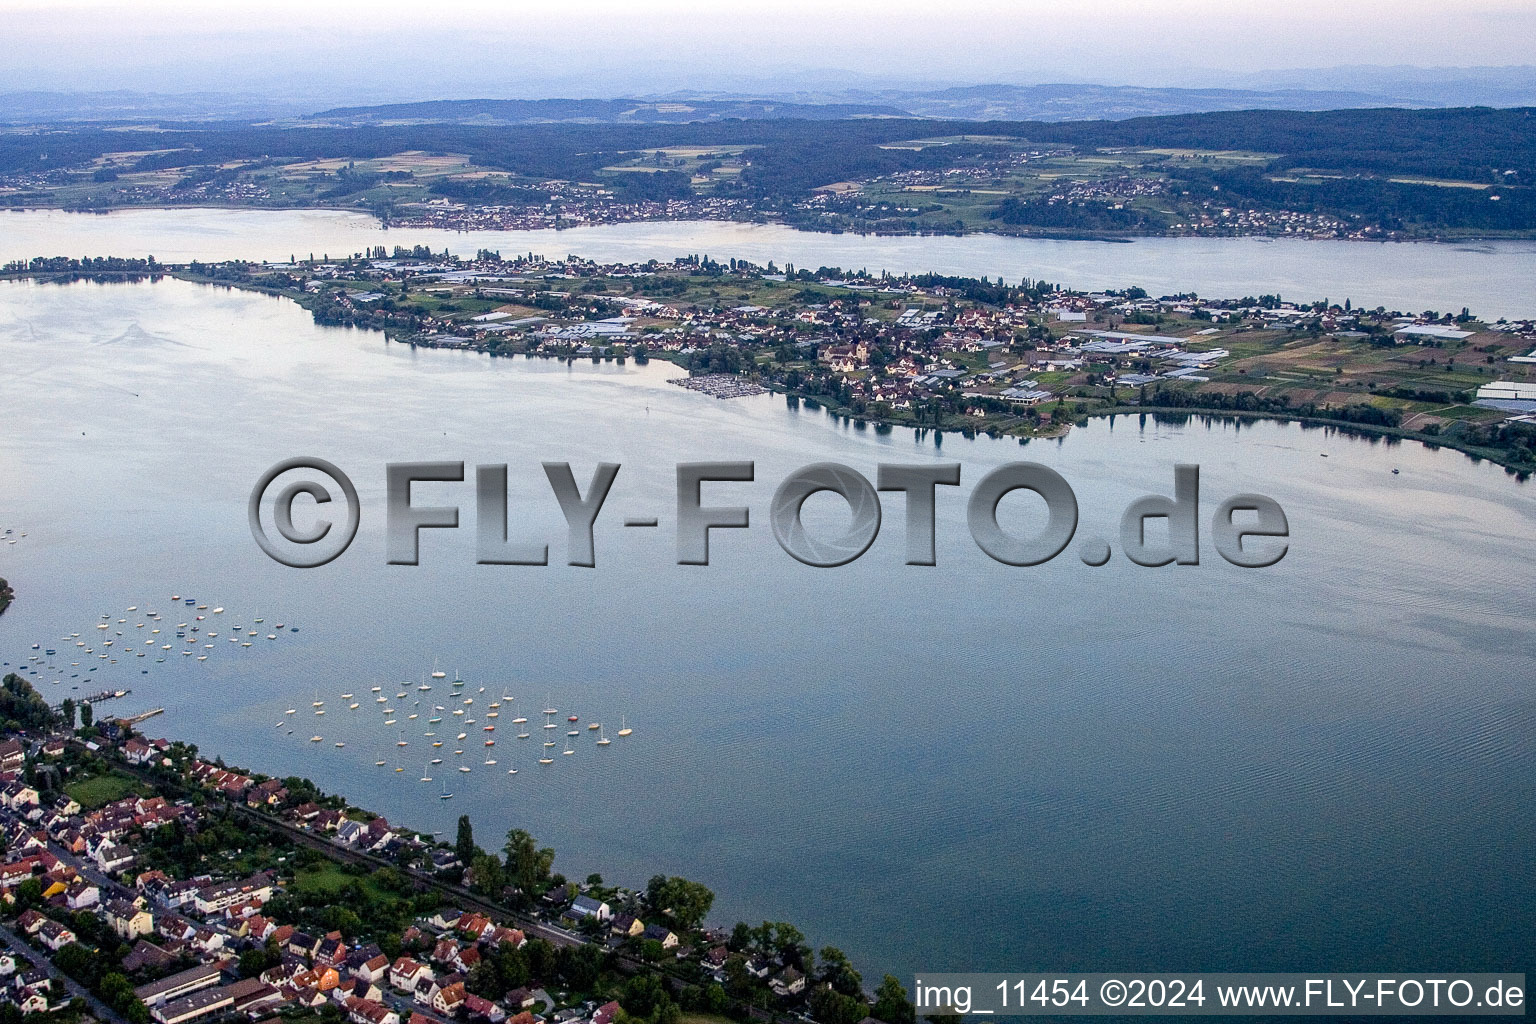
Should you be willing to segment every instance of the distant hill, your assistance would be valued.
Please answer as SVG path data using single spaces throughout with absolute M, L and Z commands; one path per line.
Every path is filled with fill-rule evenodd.
M 970 120 L 1019 120 L 1053 122 L 1079 120 L 1119 120 L 1139 117 L 1258 109 L 1310 111 L 1389 107 L 1420 107 L 1437 105 L 1365 92 L 1293 88 L 1273 90 L 1162 88 L 1084 84 L 1044 84 L 1027 86 L 995 85 L 966 86 L 933 91 L 884 91 L 870 94 L 868 101 L 896 105 L 918 116 Z M 864 98 L 852 93 L 849 99 Z
M 735 97 L 723 99 L 542 99 L 538 100 L 504 99 L 443 100 L 334 108 L 305 117 L 309 121 L 341 125 L 422 124 L 426 123 L 508 125 L 553 124 L 673 124 L 737 119 L 744 120 L 777 119 L 832 120 L 865 117 L 907 117 L 911 114 L 893 105 L 878 103 L 803 103 Z
M 361 104 L 361 95 L 314 100 L 295 92 L 266 94 L 208 92 L 164 94 L 125 90 L 92 92 L 21 91 L 0 93 L 0 124 L 241 121 L 346 127 L 393 125 L 683 124 L 741 120 L 830 120 L 903 117 L 977 121 L 1070 122 L 1251 110 L 1317 111 L 1372 108 L 1514 107 L 1536 105 L 1536 67 L 1484 68 L 1338 68 L 1225 75 L 1213 85 L 1193 88 L 1149 87 L 1087 83 L 946 85 L 873 88 L 850 84 L 818 84 L 805 76 L 753 83 L 731 91 L 683 90 L 613 99 L 451 99 Z M 343 98 L 352 105 L 316 108 Z
M 257 119 L 298 114 L 313 108 L 289 98 L 261 95 L 225 93 L 163 94 L 121 90 L 98 92 L 66 92 L 34 90 L 0 93 L 0 123 L 57 123 L 112 122 L 169 119 L 191 121 Z
M 1265 90 L 1151 88 L 1081 84 L 983 85 L 924 90 L 790 94 L 765 98 L 745 95 L 677 93 L 633 99 L 448 100 L 334 108 L 307 116 L 306 121 L 339 125 L 419 124 L 671 124 L 728 120 L 790 119 L 827 120 L 867 117 L 911 117 L 960 120 L 1059 122 L 1085 120 L 1121 120 L 1139 117 L 1258 109 L 1312 111 L 1390 107 L 1436 106 L 1399 98 L 1346 90 L 1269 89 Z

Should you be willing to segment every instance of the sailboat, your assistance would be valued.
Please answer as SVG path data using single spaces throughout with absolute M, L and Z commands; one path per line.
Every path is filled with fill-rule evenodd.
M 446 673 L 436 667 L 436 660 L 434 660 L 434 667 L 431 673 L 431 678 L 436 679 L 441 679 L 446 677 Z
M 553 764 L 553 758 L 549 755 L 548 751 L 545 751 L 543 756 L 537 762 L 544 765 Z
M 621 728 L 618 732 L 619 737 L 626 737 L 632 734 L 633 729 L 627 726 L 627 722 L 624 716 L 621 716 Z
M 446 780 L 442 782 L 443 789 L 439 797 L 440 800 L 450 800 L 454 795 L 446 790 Z
M 568 740 L 565 748 L 562 752 L 563 755 L 571 755 L 575 753 L 574 749 L 571 747 L 569 739 Z
M 382 756 L 375 762 L 375 766 L 385 766 L 387 762 Z
M 429 782 L 433 780 L 429 773 L 429 766 L 424 766 L 423 775 L 419 781 L 424 782 Z
M 610 745 L 612 741 L 608 739 L 600 725 L 599 730 L 600 737 L 596 745 L 599 746 L 605 746 Z

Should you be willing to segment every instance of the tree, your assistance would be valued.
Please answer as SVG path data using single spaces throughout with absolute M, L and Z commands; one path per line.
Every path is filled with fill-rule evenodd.
M 472 888 L 478 894 L 494 899 L 499 897 L 505 885 L 505 873 L 500 860 L 493 855 L 480 853 L 475 856 L 471 865 L 473 877 Z
M 557 954 L 557 971 L 566 984 L 573 990 L 584 991 L 591 989 L 598 981 L 601 973 L 603 954 L 600 946 L 590 943 L 583 943 L 576 946 L 562 947 Z
M 494 1000 L 500 998 L 506 991 L 500 977 L 500 972 L 492 958 L 486 958 L 474 966 L 469 973 L 465 983 L 468 991 L 483 998 Z
M 626 1012 L 635 1017 L 649 1017 L 665 1002 L 670 1002 L 670 998 L 667 994 L 665 984 L 657 974 L 650 972 L 645 972 L 633 976 L 626 984 L 620 1002 Z
M 545 939 L 530 939 L 523 948 L 530 977 L 542 979 L 551 976 L 556 970 L 556 952 L 554 946 Z
M 36 878 L 28 878 L 18 885 L 15 896 L 16 907 L 20 912 L 37 907 L 42 902 L 43 888 L 40 880 Z
M 274 964 L 270 950 L 265 947 L 257 947 L 245 951 L 239 957 L 239 971 L 242 978 L 256 977 Z
M 64 726 L 68 731 L 73 731 L 75 727 L 76 717 L 76 706 L 75 701 L 71 698 L 65 698 L 61 703 L 60 711 L 63 719 Z
M 908 998 L 906 990 L 895 976 L 887 974 L 876 992 L 876 1001 L 871 1015 L 890 1024 L 915 1024 L 915 1010 Z
M 549 882 L 555 851 L 551 848 L 539 848 L 533 836 L 521 828 L 509 831 L 505 848 L 507 872 L 525 904 L 531 903 Z
M 810 1001 L 812 1013 L 819 1024 L 856 1024 L 869 1014 L 868 1005 L 861 999 L 845 995 L 831 988 L 819 987 L 811 994 Z
M 862 992 L 862 978 L 846 955 L 837 947 L 827 946 L 820 951 L 820 957 L 822 964 L 819 979 L 845 995 L 856 996 Z
M 722 985 L 717 982 L 709 982 L 702 990 L 700 1001 L 700 1005 L 706 1012 L 717 1015 L 723 1014 L 729 1006 L 729 999 Z
M 467 867 L 471 866 L 477 852 L 477 848 L 474 842 L 472 824 L 468 815 L 461 815 L 458 820 L 455 853 L 460 863 Z
M 646 894 L 647 903 L 652 911 L 669 916 L 674 924 L 684 930 L 693 930 L 701 925 L 713 903 L 714 893 L 704 885 L 677 876 L 667 877 L 659 875 L 653 877 L 648 884 Z
M 88 700 L 80 704 L 79 709 L 81 728 L 90 728 L 93 723 L 93 710 L 92 705 Z

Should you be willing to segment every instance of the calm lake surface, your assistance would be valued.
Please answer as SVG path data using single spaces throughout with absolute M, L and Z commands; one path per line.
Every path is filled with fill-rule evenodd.
M 1469 309 L 1489 319 L 1536 317 L 1530 284 L 1536 279 L 1536 241 L 1407 244 L 1246 238 L 1150 238 L 1121 243 L 1027 239 L 989 235 L 884 237 L 803 232 L 781 226 L 708 221 L 628 224 L 563 230 L 463 232 L 384 228 L 370 215 L 323 210 L 149 209 L 90 214 L 47 211 L 0 211 L 0 262 L 42 255 L 153 255 L 161 261 L 263 259 L 350 254 L 377 245 L 425 245 L 467 257 L 484 248 L 504 253 L 535 252 L 550 257 L 572 254 L 605 261 L 637 261 L 694 254 L 809 267 L 838 266 L 845 269 L 1041 279 L 1080 289 L 1118 288 L 1137 283 L 1156 295 L 1194 291 L 1208 297 L 1237 297 L 1269 293 L 1307 302 L 1322 298 L 1407 311 Z
M 0 527 L 14 529 L 0 562 L 20 597 L 0 622 L 0 657 L 15 667 L 36 643 L 59 651 L 34 677 L 49 698 L 131 686 L 112 713 L 168 708 L 145 727 L 270 774 L 303 774 L 401 822 L 447 832 L 467 812 L 486 847 L 517 826 L 559 849 L 556 870 L 641 885 L 656 871 L 698 878 L 718 891 L 714 921 L 796 921 L 815 945 L 840 944 L 869 972 L 951 969 L 1526 969 L 1536 938 L 1531 811 L 1536 805 L 1536 593 L 1529 558 L 1536 490 L 1465 456 L 1269 423 L 1244 426 L 1097 420 L 1059 442 L 968 441 L 862 429 L 770 396 L 720 402 L 667 384 L 672 368 L 503 360 L 388 345 L 377 334 L 319 326 L 287 300 L 167 280 L 152 284 L 0 284 L 0 395 L 5 411 Z M 1225 495 L 1257 489 L 1285 506 L 1293 533 L 1289 556 L 1270 570 L 1239 570 L 1216 558 L 1203 525 L 1201 566 L 1087 568 L 1070 551 L 1039 568 L 1008 568 L 981 555 L 964 528 L 964 496 L 989 468 L 1021 457 L 1052 465 L 1074 485 L 1082 512 L 1079 536 L 1113 536 L 1121 509 L 1139 494 L 1171 491 L 1174 463 L 1200 464 L 1204 518 Z M 817 460 L 841 461 L 873 477 L 878 462 L 961 461 L 964 487 L 939 493 L 938 567 L 904 566 L 901 499 L 887 495 L 885 528 L 864 558 L 837 570 L 811 570 L 781 552 L 766 525 L 767 500 L 788 471 Z M 418 458 L 511 464 L 512 534 L 550 542 L 550 567 L 475 566 L 473 485 L 418 485 L 416 502 L 459 504 L 462 529 L 424 533 L 420 567 L 384 564 L 383 462 Z M 291 455 L 320 455 L 350 472 L 363 496 L 363 525 L 350 551 L 321 570 L 288 570 L 263 556 L 246 528 L 248 490 L 268 465 Z M 753 528 L 714 533 L 710 567 L 674 565 L 674 463 L 710 459 L 755 459 L 756 483 L 711 485 L 706 502 L 751 505 Z M 583 489 L 597 460 L 623 464 L 598 523 L 596 569 L 566 567 L 564 523 L 539 469 L 541 460 L 570 460 Z M 469 725 L 462 758 L 430 747 L 422 720 L 449 689 L 413 690 L 434 666 L 465 677 L 474 715 L 505 691 L 495 768 Z M 160 652 L 135 625 L 155 609 L 170 626 L 193 617 L 172 593 L 225 607 L 207 662 Z M 622 716 L 635 735 L 599 749 L 584 728 L 572 756 L 537 765 L 544 703 L 615 729 Z M 370 686 L 396 705 L 422 715 L 386 728 Z M 534 738 L 518 742 L 506 708 L 529 714 Z M 1003 508 L 1014 527 L 1030 520 L 1029 503 L 1012 497 Z M 653 514 L 660 530 L 625 530 L 623 516 Z M 236 624 L 258 632 L 250 649 L 226 643 Z M 118 630 L 116 665 L 95 657 Z M 812 499 L 816 523 L 843 515 Z

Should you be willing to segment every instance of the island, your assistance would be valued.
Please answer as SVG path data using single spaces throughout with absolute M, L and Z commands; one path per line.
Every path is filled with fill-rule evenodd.
M 1271 418 L 1448 448 L 1497 463 L 1524 480 L 1536 467 L 1536 320 L 1480 320 L 1470 309 L 1399 311 L 1349 296 L 1296 299 L 1274 294 L 1209 299 L 1190 293 L 1154 297 L 1138 286 L 1090 293 L 1052 282 L 802 268 L 697 255 L 627 264 L 482 251 L 465 259 L 425 248 L 377 248 L 353 254 L 296 254 L 289 261 L 162 264 L 149 257 L 37 258 L 6 264 L 0 275 L 44 280 L 174 278 L 283 296 L 307 308 L 318 323 L 376 329 L 387 343 L 479 352 L 494 358 L 671 361 L 692 390 L 721 399 L 769 390 L 860 424 L 1017 439 L 1056 437 L 1094 416 Z

